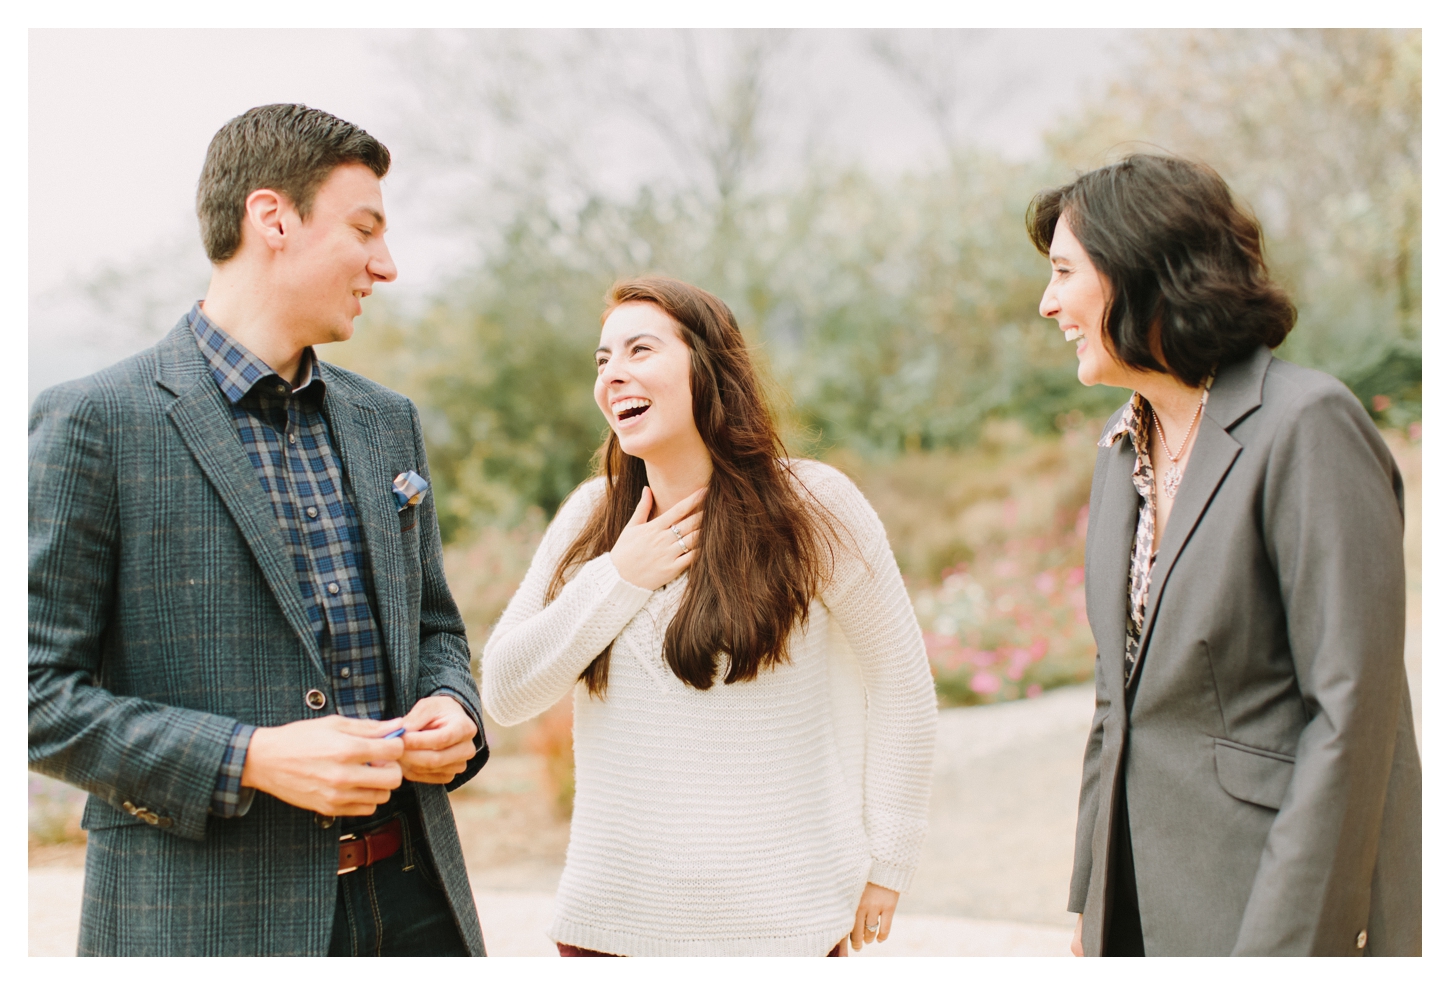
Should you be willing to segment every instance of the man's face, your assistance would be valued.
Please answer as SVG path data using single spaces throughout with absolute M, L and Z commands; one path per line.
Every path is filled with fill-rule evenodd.
M 316 193 L 310 217 L 303 223 L 293 210 L 287 226 L 287 244 L 276 270 L 277 302 L 285 306 L 291 322 L 301 330 L 303 345 L 347 340 L 353 335 L 353 320 L 362 313 L 361 299 L 371 294 L 374 282 L 394 280 L 397 272 L 383 237 L 386 225 L 379 180 L 364 164 L 345 164 L 335 168 Z

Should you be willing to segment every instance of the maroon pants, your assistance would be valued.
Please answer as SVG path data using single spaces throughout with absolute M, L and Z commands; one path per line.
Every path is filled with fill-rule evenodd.
M 620 956 L 578 947 L 562 943 L 555 943 L 561 957 L 618 957 Z M 844 939 L 826 957 L 847 957 L 848 939 Z

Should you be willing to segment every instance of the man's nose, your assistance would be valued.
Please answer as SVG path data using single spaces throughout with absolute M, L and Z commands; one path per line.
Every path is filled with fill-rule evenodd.
M 368 271 L 375 281 L 390 282 L 395 280 L 397 275 L 397 269 L 386 244 L 379 242 L 378 250 L 368 265 Z

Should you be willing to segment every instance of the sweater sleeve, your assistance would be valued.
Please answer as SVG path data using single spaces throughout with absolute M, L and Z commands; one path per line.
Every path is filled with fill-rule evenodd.
M 645 605 L 652 592 L 624 581 L 607 553 L 585 563 L 552 601 L 545 605 L 545 593 L 556 566 L 585 523 L 602 490 L 602 479 L 582 485 L 563 505 L 546 532 L 527 573 L 483 649 L 481 661 L 482 699 L 486 712 L 502 725 L 517 724 L 545 711 L 571 690 L 581 673 Z
M 832 575 L 821 597 L 859 660 L 867 701 L 864 777 L 864 822 L 872 858 L 868 881 L 899 892 L 908 889 L 925 840 L 937 720 L 935 693 L 920 629 L 881 521 L 863 495 L 844 475 L 822 464 L 801 462 L 795 469 L 806 486 L 833 518 L 843 541 L 835 552 Z

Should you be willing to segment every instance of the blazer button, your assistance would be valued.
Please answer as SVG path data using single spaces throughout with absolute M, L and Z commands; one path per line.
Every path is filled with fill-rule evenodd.
M 308 708 L 316 711 L 324 708 L 327 702 L 326 696 L 319 689 L 310 689 L 305 693 L 304 700 Z
M 1367 941 L 1367 933 L 1365 930 L 1361 930 L 1358 935 L 1356 941 L 1357 948 L 1362 950 L 1366 947 Z

